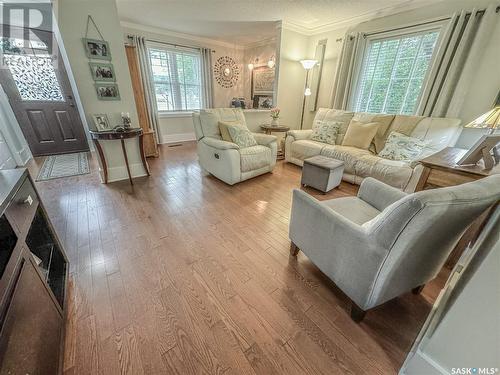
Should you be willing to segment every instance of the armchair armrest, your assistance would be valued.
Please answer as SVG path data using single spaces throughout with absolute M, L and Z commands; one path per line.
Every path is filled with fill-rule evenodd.
M 408 194 L 396 188 L 370 177 L 366 177 L 362 182 L 357 197 L 368 203 L 380 211 L 382 211 L 391 204 L 403 198 Z
M 234 143 L 209 137 L 205 137 L 200 140 L 200 141 L 209 146 L 220 150 L 236 149 L 236 150 L 240 149 L 238 145 Z
M 271 143 L 277 141 L 277 137 L 272 135 L 269 135 L 261 133 L 252 133 L 256 141 L 259 145 L 267 146 Z
M 309 139 L 312 133 L 312 129 L 307 129 L 305 130 L 291 130 L 287 132 L 287 138 L 288 136 L 292 137 L 296 140 L 304 140 Z

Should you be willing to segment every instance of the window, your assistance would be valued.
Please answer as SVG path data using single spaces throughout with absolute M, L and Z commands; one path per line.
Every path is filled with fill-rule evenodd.
M 157 105 L 159 111 L 180 111 L 193 110 L 202 108 L 201 54 L 196 51 L 191 51 L 175 49 L 171 49 L 149 48 L 149 54 L 151 65 Z
M 439 36 L 439 30 L 434 29 L 410 34 L 368 40 L 361 69 L 354 101 L 354 110 L 360 112 L 369 112 L 399 114 L 414 114 L 418 106 L 418 102 L 433 55 L 434 50 Z

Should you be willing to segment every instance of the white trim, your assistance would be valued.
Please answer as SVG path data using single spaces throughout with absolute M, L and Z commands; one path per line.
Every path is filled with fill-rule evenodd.
M 274 37 L 271 37 L 260 40 L 253 42 L 248 43 L 243 45 L 244 49 L 250 49 L 258 47 L 265 46 L 272 43 L 276 43 L 278 41 L 277 40 L 276 36 L 272 36 Z
M 192 115 L 194 111 L 158 111 L 159 118 L 181 118 L 192 117 Z
M 179 32 L 177 32 L 158 27 L 143 25 L 131 22 L 120 21 L 120 25 L 124 28 L 128 28 L 137 30 L 147 32 L 178 38 L 184 39 L 196 42 L 200 44 L 199 46 L 207 45 L 217 45 L 223 47 L 235 49 L 244 49 L 243 46 L 222 41 Z
M 328 32 L 334 30 L 342 29 L 375 19 L 412 10 L 440 2 L 445 1 L 446 0 L 423 0 L 419 2 L 412 0 L 406 0 L 408 1 L 391 6 L 375 10 L 356 16 L 313 27 L 308 27 L 286 20 L 282 21 L 283 28 L 308 36 L 310 36 Z
M 161 141 L 158 143 L 163 144 L 167 144 L 180 142 L 195 141 L 196 139 L 195 132 L 190 132 L 192 133 L 184 133 L 172 134 L 160 135 Z

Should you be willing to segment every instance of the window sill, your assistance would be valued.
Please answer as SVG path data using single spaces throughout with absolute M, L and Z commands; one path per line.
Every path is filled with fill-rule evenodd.
M 159 118 L 179 118 L 192 117 L 193 111 L 170 111 L 166 112 L 159 112 Z

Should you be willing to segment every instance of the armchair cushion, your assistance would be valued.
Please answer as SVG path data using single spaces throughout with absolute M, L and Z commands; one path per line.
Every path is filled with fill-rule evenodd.
M 223 140 L 210 137 L 205 137 L 200 141 L 207 145 L 215 148 L 221 150 L 234 149 L 238 150 L 239 146 L 236 144 L 231 142 L 223 141 Z
M 378 215 L 380 211 L 367 202 L 357 197 L 345 197 L 323 201 L 320 204 L 324 205 L 356 224 L 361 225 L 371 220 Z
M 256 141 L 259 145 L 268 146 L 270 143 L 275 142 L 277 141 L 277 137 L 272 135 L 269 135 L 261 133 L 253 133 L 253 135 Z
M 258 145 L 253 135 L 246 126 L 236 125 L 230 125 L 226 128 L 228 128 L 229 134 L 234 143 L 235 143 L 242 148 L 250 147 Z
M 229 127 L 234 125 L 238 126 L 242 126 L 241 125 L 238 121 L 219 121 L 219 128 L 221 136 L 224 141 L 233 142 L 233 141 L 229 132 Z
M 287 136 L 291 136 L 292 137 L 296 140 L 305 140 L 310 139 L 310 138 L 312 134 L 312 129 L 308 129 L 304 130 L 291 130 L 287 132 Z
M 228 121 L 234 122 L 238 122 L 242 124 L 246 124 L 244 114 L 240 108 L 214 108 L 210 109 L 201 109 L 199 115 L 201 128 L 204 136 L 207 137 L 212 137 L 216 138 L 221 139 L 221 136 L 219 128 L 219 121 L 227 122 Z
M 259 169 L 272 164 L 272 153 L 270 148 L 265 146 L 259 145 L 249 147 L 245 148 L 240 148 L 239 152 L 241 157 L 240 163 L 241 167 L 241 172 L 246 172 Z

